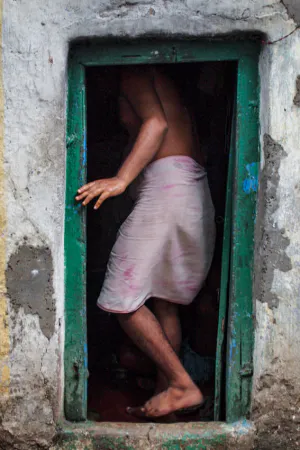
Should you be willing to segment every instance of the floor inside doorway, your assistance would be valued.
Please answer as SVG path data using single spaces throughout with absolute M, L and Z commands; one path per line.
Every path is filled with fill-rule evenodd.
M 205 155 L 207 172 L 216 214 L 217 238 L 214 260 L 205 285 L 191 306 L 179 309 L 183 332 L 183 342 L 181 358 L 186 368 L 208 399 L 205 409 L 192 414 L 178 417 L 178 421 L 213 421 L 214 373 L 218 319 L 218 307 L 222 252 L 222 238 L 224 217 L 226 184 L 231 123 L 236 74 L 236 67 L 234 63 L 224 62 L 174 64 L 163 67 L 178 85 L 187 107 L 191 110 L 197 125 L 200 143 Z M 127 192 L 122 195 L 109 200 L 97 211 L 93 210 L 92 205 L 88 207 L 87 218 L 87 306 L 89 377 L 88 384 L 88 418 L 97 421 L 107 421 L 138 422 L 126 413 L 126 406 L 141 405 L 152 395 L 155 377 L 155 369 L 152 363 L 133 345 L 120 328 L 114 315 L 104 312 L 97 307 L 96 303 L 104 278 L 108 258 L 119 228 L 130 212 L 134 204 Z M 120 124 L 118 114 L 118 69 L 113 67 L 92 67 L 87 70 L 88 181 L 114 175 L 122 160 L 122 151 L 128 143 L 128 136 Z

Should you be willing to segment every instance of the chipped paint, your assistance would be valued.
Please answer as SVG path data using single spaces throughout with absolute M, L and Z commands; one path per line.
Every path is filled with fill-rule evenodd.
M 246 194 L 250 194 L 252 192 L 257 192 L 258 186 L 258 172 L 259 164 L 258 162 L 254 162 L 246 165 L 247 175 L 243 182 L 243 190 Z
M 85 213 L 79 204 L 75 201 L 74 196 L 78 189 L 86 180 L 86 158 L 85 105 L 85 75 L 83 66 L 71 65 L 69 72 L 68 112 L 67 135 L 68 152 L 67 157 L 66 203 L 65 220 L 65 254 L 66 266 L 65 279 L 66 287 L 65 296 L 66 332 L 65 341 L 66 345 L 65 360 L 65 409 L 66 417 L 70 420 L 81 420 L 86 418 L 87 408 L 87 350 L 85 302 L 86 288 L 85 266 L 86 262 L 85 227 Z M 72 91 L 71 86 L 77 86 Z M 74 378 L 74 370 L 76 375 Z
M 247 377 L 241 376 L 241 370 L 246 366 L 252 367 L 252 353 L 254 333 L 254 328 L 252 318 L 252 277 L 254 246 L 254 223 L 253 212 L 256 208 L 257 174 L 257 164 L 251 162 L 259 160 L 258 124 L 258 107 L 249 108 L 249 104 L 257 105 L 257 84 L 258 79 L 257 62 L 253 59 L 243 59 L 239 65 L 237 87 L 237 105 L 236 146 L 236 169 L 235 178 L 236 182 L 233 203 L 233 215 L 234 219 L 232 229 L 231 272 L 230 277 L 228 327 L 228 333 L 227 344 L 231 359 L 227 361 L 226 386 L 226 421 L 235 421 L 242 417 L 247 417 L 249 413 L 252 384 L 251 372 Z M 245 181 L 245 168 L 248 174 Z

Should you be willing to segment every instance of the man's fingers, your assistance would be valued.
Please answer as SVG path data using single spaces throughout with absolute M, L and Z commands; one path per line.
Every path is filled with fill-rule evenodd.
M 78 201 L 90 195 L 93 195 L 94 197 L 99 194 L 103 191 L 103 188 L 99 187 L 97 188 L 93 188 L 93 186 L 91 186 L 83 192 L 79 195 L 78 195 L 74 198 Z
M 94 209 L 98 209 L 104 201 L 108 198 L 113 196 L 118 195 L 123 192 L 122 188 L 122 184 L 117 177 L 113 177 L 110 179 L 97 180 L 87 184 L 78 189 L 77 195 L 75 197 L 76 201 L 82 201 L 82 205 L 85 206 L 89 204 L 97 195 L 99 198 L 95 204 Z
M 104 194 L 103 192 L 97 201 L 94 207 L 94 209 L 98 209 L 101 205 L 110 195 L 108 192 L 104 192 Z
M 103 192 L 103 189 L 99 189 L 99 188 L 92 191 L 88 191 L 88 195 L 87 196 L 83 202 L 82 205 L 84 206 L 88 204 L 93 198 L 97 196 Z
M 81 200 L 89 194 L 89 191 L 86 191 L 82 193 L 82 194 L 75 197 L 76 200 L 79 201 Z
M 79 188 L 77 192 L 80 194 L 85 191 L 91 188 L 95 183 L 95 181 L 94 181 L 92 182 L 91 182 L 85 185 L 80 188 Z

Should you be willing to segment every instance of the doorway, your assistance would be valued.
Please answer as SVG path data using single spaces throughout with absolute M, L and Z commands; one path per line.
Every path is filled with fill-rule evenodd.
M 232 420 L 246 414 L 249 409 L 252 351 L 251 287 L 254 219 L 256 191 L 243 193 L 239 182 L 254 176 L 257 163 L 257 49 L 253 43 L 249 46 L 212 44 L 208 47 L 195 43 L 178 43 L 171 48 L 165 44 L 155 45 L 162 52 L 154 53 L 154 43 L 118 46 L 111 53 L 107 47 L 77 44 L 70 55 L 68 138 L 66 229 L 66 334 L 65 361 L 65 412 L 69 420 L 127 421 L 124 410 L 128 404 L 138 404 L 150 397 L 154 375 L 153 366 L 130 343 L 120 329 L 113 315 L 105 313 L 96 307 L 96 302 L 104 277 L 107 260 L 119 227 L 134 205 L 127 193 L 106 202 L 98 212 L 88 209 L 87 216 L 73 200 L 73 194 L 86 179 L 90 180 L 113 175 L 121 161 L 121 149 L 127 145 L 127 137 L 118 120 L 115 64 L 140 63 L 167 64 L 165 68 L 181 87 L 186 103 L 194 116 L 204 153 L 210 186 L 216 211 L 217 241 L 213 264 L 205 286 L 190 307 L 182 308 L 181 315 L 184 337 L 181 359 L 189 372 L 212 402 L 205 414 L 181 417 L 180 421 Z M 240 239 L 244 247 L 232 247 L 232 242 Z M 246 326 L 247 333 L 240 333 L 241 322 Z M 243 276 L 244 284 L 236 277 L 239 273 Z M 241 229 L 243 222 L 248 224 L 246 229 Z M 243 109 L 244 117 L 239 114 Z M 242 310 L 242 315 L 235 314 Z
M 205 156 L 207 173 L 216 213 L 217 238 L 213 263 L 204 287 L 190 306 L 181 308 L 180 315 L 183 333 L 183 345 L 181 351 L 181 359 L 192 377 L 198 383 L 207 399 L 206 408 L 195 413 L 177 417 L 178 421 L 189 420 L 214 420 L 214 387 L 216 350 L 224 218 L 225 212 L 226 187 L 232 116 L 236 83 L 236 62 L 212 62 L 160 65 L 160 69 L 176 83 L 184 102 L 195 122 L 201 147 Z M 89 380 L 88 385 L 88 417 L 101 421 L 138 421 L 126 414 L 126 405 L 140 405 L 152 395 L 155 381 L 155 367 L 130 341 L 122 331 L 114 315 L 101 310 L 95 305 L 103 282 L 109 255 L 119 228 L 132 209 L 133 201 L 128 189 L 123 195 L 109 200 L 98 211 L 94 211 L 92 205 L 87 209 L 87 328 Z M 120 123 L 118 112 L 118 67 L 90 67 L 86 72 L 87 112 L 87 181 L 114 176 L 121 164 L 124 150 L 128 144 L 128 135 Z

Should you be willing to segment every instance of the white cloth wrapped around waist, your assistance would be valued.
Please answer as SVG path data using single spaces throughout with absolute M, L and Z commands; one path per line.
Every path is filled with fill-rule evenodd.
M 115 244 L 111 253 L 103 286 L 98 301 L 98 306 L 107 311 L 126 313 L 135 311 L 151 297 L 161 298 L 172 302 L 186 305 L 192 302 L 201 288 L 209 270 L 213 256 L 215 237 L 214 212 L 205 169 L 188 156 L 170 156 L 153 162 L 145 170 L 139 187 L 137 200 L 133 210 L 121 227 Z

